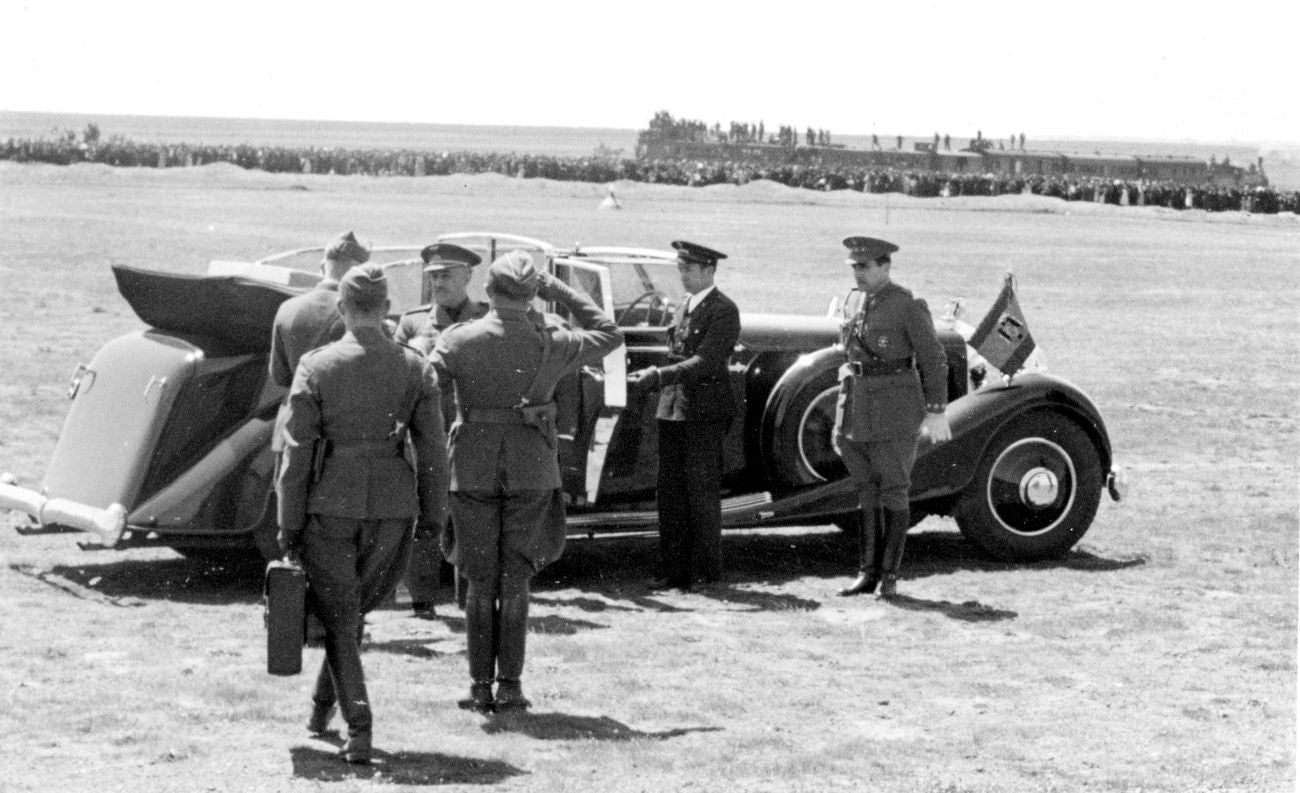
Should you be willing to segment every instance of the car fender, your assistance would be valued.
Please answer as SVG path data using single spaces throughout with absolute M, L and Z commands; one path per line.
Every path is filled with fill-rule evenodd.
M 131 511 L 127 518 L 128 529 L 153 531 L 162 534 L 182 533 L 215 535 L 248 533 L 254 525 L 238 525 L 233 515 L 219 516 L 210 513 L 216 503 L 233 505 L 232 495 L 221 489 L 249 471 L 255 460 L 268 449 L 274 425 L 274 418 L 255 418 L 245 422 L 177 478 Z
M 793 414 L 801 408 L 803 401 L 800 397 L 803 391 L 818 378 L 828 373 L 833 375 L 845 358 L 843 352 L 835 347 L 826 347 L 799 356 L 781 375 L 773 385 L 764 403 L 760 435 L 766 474 L 769 480 L 780 483 L 781 478 L 776 473 L 774 456 L 776 451 L 774 447 L 777 429 L 789 422 L 798 422 L 800 417 Z M 810 479 L 806 482 L 781 484 L 811 484 L 821 479 Z
M 1111 469 L 1111 445 L 1100 412 L 1083 391 L 1064 379 L 1043 373 L 1017 375 L 1009 384 L 985 387 L 958 399 L 948 405 L 946 414 L 952 434 L 951 441 L 936 446 L 923 437 L 918 442 L 918 454 L 913 470 L 911 496 L 913 501 L 937 498 L 959 493 L 967 487 L 989 445 L 1001 430 L 1032 411 L 1056 412 L 1073 420 L 1087 433 L 1097 451 L 1102 471 Z

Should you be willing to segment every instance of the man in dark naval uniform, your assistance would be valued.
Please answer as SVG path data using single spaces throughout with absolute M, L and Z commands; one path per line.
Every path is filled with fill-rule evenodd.
M 391 594 L 405 567 L 413 524 L 442 526 L 446 508 L 446 443 L 436 376 L 425 358 L 387 338 L 384 323 L 389 307 L 384 271 L 377 265 L 360 265 L 344 275 L 339 286 L 339 306 L 347 331 L 340 340 L 301 356 L 288 398 L 282 465 L 277 483 L 280 548 L 289 555 L 300 555 L 309 585 L 309 606 L 325 628 L 325 660 L 318 676 L 308 728 L 315 733 L 326 732 L 337 702 L 348 725 L 348 738 L 340 753 L 349 762 L 369 762 L 372 720 L 359 650 L 364 615 Z
M 682 284 L 690 296 L 679 306 L 668 332 L 669 362 L 666 366 L 643 369 L 629 374 L 630 383 L 636 388 L 661 389 L 658 405 L 658 463 L 657 500 L 663 577 L 652 584 L 653 588 L 691 589 L 695 571 L 706 585 L 717 582 L 721 575 L 721 485 L 724 439 L 736 409 L 728 373 L 728 360 L 740 336 L 740 319 L 737 305 L 717 289 L 714 283 L 717 264 L 726 255 L 690 242 L 674 241 Z
M 469 249 L 449 243 L 436 243 L 425 247 L 421 252 L 425 272 L 431 284 L 433 303 L 402 315 L 394 339 L 427 354 L 431 351 L 440 333 L 456 323 L 467 322 L 484 316 L 490 308 L 486 302 L 470 299 L 467 292 L 473 268 L 481 262 L 481 257 Z M 419 617 L 428 619 L 436 616 L 435 602 L 440 584 L 440 575 L 443 558 L 441 547 L 441 527 L 417 528 L 413 543 L 405 581 L 410 594 L 413 613 Z M 442 406 L 445 425 L 449 427 L 455 419 L 455 399 L 450 388 L 443 393 Z
M 920 433 L 936 444 L 952 438 L 944 412 L 947 401 L 946 358 L 925 301 L 890 281 L 891 256 L 899 246 L 870 237 L 851 237 L 844 240 L 857 286 L 845 308 L 840 338 L 847 360 L 840 370 L 840 388 L 834 433 L 835 444 L 860 493 L 859 576 L 839 594 L 847 596 L 874 592 L 879 583 L 882 597 L 895 597 L 897 576 L 910 523 L 909 501 L 910 477 Z
M 565 518 L 557 451 L 555 387 L 561 376 L 598 361 L 624 341 L 614 322 L 587 298 L 537 268 L 528 252 L 510 251 L 491 264 L 486 285 L 491 308 L 483 318 L 443 330 L 430 357 L 444 390 L 454 387 L 458 416 L 449 436 L 451 508 L 456 535 L 450 558 L 468 582 L 465 607 L 470 696 L 460 707 L 481 712 L 521 710 L 530 706 L 521 689 L 531 577 L 563 552 Z M 563 304 L 577 326 L 576 330 L 548 325 L 530 303 L 537 296 Z

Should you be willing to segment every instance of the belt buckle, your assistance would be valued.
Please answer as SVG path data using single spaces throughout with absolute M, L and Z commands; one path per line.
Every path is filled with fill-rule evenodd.
M 850 369 L 853 375 L 859 377 L 865 376 L 864 365 L 862 361 L 849 361 Z

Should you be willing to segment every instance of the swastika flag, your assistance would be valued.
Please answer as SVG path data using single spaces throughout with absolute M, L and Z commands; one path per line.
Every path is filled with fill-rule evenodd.
M 1026 360 L 1036 347 L 1015 294 L 1013 276 L 1008 273 L 999 296 L 970 339 L 970 344 L 991 365 L 1007 376 L 1012 376 L 1022 368 Z

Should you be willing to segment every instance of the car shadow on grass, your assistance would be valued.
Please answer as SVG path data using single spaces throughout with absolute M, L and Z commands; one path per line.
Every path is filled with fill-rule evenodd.
M 295 746 L 290 750 L 294 776 L 321 782 L 339 782 L 361 779 L 373 779 L 386 785 L 494 785 L 516 776 L 525 775 L 527 771 L 498 760 L 455 756 L 431 752 L 387 752 L 376 748 L 369 765 L 346 764 L 338 757 L 336 748 L 323 749 L 312 746 Z
M 156 560 L 121 559 L 103 564 L 56 565 L 47 570 L 10 565 L 15 571 L 33 577 L 71 596 L 115 606 L 137 606 L 145 599 L 222 605 L 255 603 L 261 600 L 265 563 L 259 559 L 236 556 L 218 561 L 180 558 Z
M 80 565 L 56 565 L 46 570 L 26 565 L 9 565 L 15 572 L 33 577 L 66 594 L 112 606 L 140 606 L 145 599 L 217 605 L 260 603 L 265 562 L 255 557 L 234 555 L 224 558 L 173 558 L 125 559 Z M 835 528 L 723 534 L 724 584 L 696 589 L 697 594 L 753 610 L 812 610 L 823 603 L 778 590 L 796 579 L 826 578 L 828 593 L 854 574 L 857 554 L 855 541 Z M 543 569 L 534 581 L 535 603 L 576 607 L 589 613 L 616 610 L 690 611 L 690 605 L 659 596 L 647 587 L 658 565 L 658 539 L 652 534 L 571 539 L 561 560 Z M 964 570 L 993 573 L 1014 569 L 1066 569 L 1103 574 L 1145 564 L 1145 558 L 1110 559 L 1078 547 L 1060 558 L 1028 563 L 1003 562 L 990 559 L 955 530 L 931 529 L 910 533 L 902 573 L 903 581 Z M 540 626 L 549 633 L 566 634 L 603 626 L 583 620 L 542 617 Z M 574 588 L 578 596 L 550 594 Z
M 708 726 L 675 728 L 661 731 L 643 731 L 634 729 L 608 716 L 592 717 L 558 713 L 519 712 L 492 715 L 482 724 L 484 733 L 493 734 L 506 732 L 522 734 L 537 740 L 592 740 L 617 742 L 638 739 L 663 740 L 697 732 L 721 731 L 721 727 Z
M 724 582 L 693 589 L 695 594 L 753 610 L 814 610 L 825 603 L 778 590 L 794 581 L 816 578 L 826 579 L 828 594 L 853 578 L 857 567 L 857 541 L 834 528 L 823 530 L 723 534 Z M 534 602 L 576 607 L 593 612 L 633 608 L 667 611 L 689 610 L 678 602 L 660 598 L 647 587 L 658 562 L 658 540 L 652 536 L 579 539 L 570 543 L 563 557 L 537 575 Z M 1111 572 L 1145 564 L 1145 558 L 1108 559 L 1078 547 L 1059 558 L 1025 563 L 991 560 L 956 530 L 932 529 L 909 533 L 901 580 L 912 580 L 964 571 L 995 573 L 1015 569 L 1065 569 L 1100 573 Z M 960 619 L 986 620 L 1000 618 L 996 609 L 972 608 L 969 603 L 936 602 L 932 609 Z M 583 594 L 577 597 L 547 595 L 548 590 L 577 589 Z

